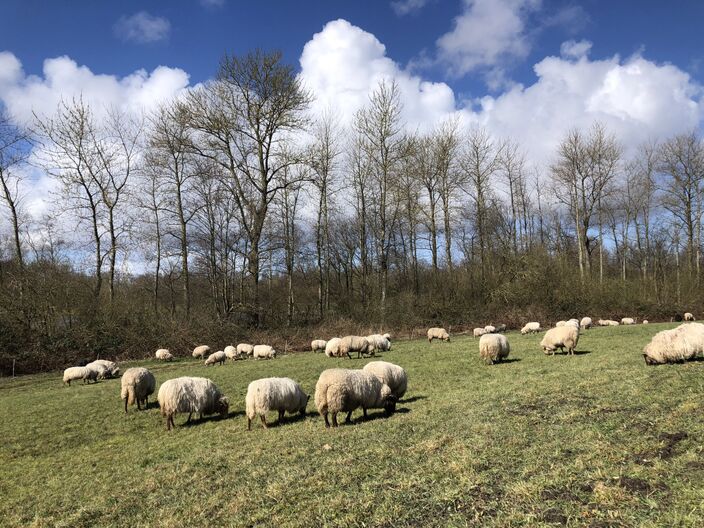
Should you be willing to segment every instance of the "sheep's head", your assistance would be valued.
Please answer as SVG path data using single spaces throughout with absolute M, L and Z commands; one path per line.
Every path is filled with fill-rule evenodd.
M 390 394 L 385 400 L 384 406 L 383 407 L 386 413 L 388 414 L 392 414 L 396 409 L 396 404 L 398 400 L 394 395 Z
M 221 415 L 223 418 L 227 416 L 229 411 L 229 401 L 227 397 L 221 396 L 217 401 L 215 405 L 215 409 L 217 413 Z
M 305 401 L 302 405 L 299 411 L 301 415 L 301 416 L 305 416 L 306 412 L 306 408 L 308 403 L 310 399 L 310 395 L 306 395 L 305 400 Z

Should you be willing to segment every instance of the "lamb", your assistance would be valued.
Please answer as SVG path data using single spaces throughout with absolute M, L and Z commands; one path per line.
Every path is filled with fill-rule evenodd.
M 326 357 L 339 357 L 339 346 L 342 339 L 337 337 L 329 340 L 326 345 L 325 352 Z
M 175 358 L 174 357 L 170 352 L 168 349 L 158 349 L 155 354 L 156 359 L 164 361 L 171 361 Z
M 168 431 L 175 426 L 174 417 L 175 413 L 189 413 L 187 422 L 189 424 L 193 413 L 199 413 L 201 419 L 203 415 L 219 413 L 223 418 L 227 416 L 229 408 L 229 401 L 210 379 L 195 377 L 179 377 L 164 382 L 160 387 L 157 396 L 162 414 L 166 419 L 166 427 Z
M 428 340 L 430 343 L 434 339 L 440 339 L 444 341 L 450 342 L 450 337 L 447 331 L 443 328 L 433 327 L 428 330 L 427 333 Z
M 210 347 L 206 345 L 201 345 L 196 347 L 195 347 L 192 353 L 192 357 L 195 358 L 203 359 L 204 358 L 206 354 L 210 353 Z
M 383 361 L 372 361 L 364 366 L 362 370 L 370 373 L 374 375 L 383 383 L 389 386 L 394 397 L 399 400 L 403 397 L 407 389 L 407 375 L 405 369 L 392 363 Z
M 351 415 L 354 410 L 361 407 L 365 418 L 367 417 L 367 409 L 374 408 L 384 408 L 387 414 L 391 414 L 395 409 L 396 400 L 389 386 L 378 379 L 374 374 L 360 370 L 334 368 L 322 372 L 316 385 L 315 394 L 315 402 L 320 415 L 324 417 L 326 429 L 331 426 L 327 414 L 332 413 L 332 427 L 338 427 L 337 414 L 341 412 L 348 412 L 345 423 L 351 423 Z
M 580 327 L 586 329 L 587 329 L 591 328 L 593 323 L 591 318 L 589 317 L 583 317 L 580 322 Z
M 148 407 L 148 397 L 155 391 L 156 385 L 156 381 L 154 376 L 147 368 L 131 368 L 126 370 L 121 379 L 121 397 L 124 401 L 125 413 L 127 413 L 128 407 L 136 402 L 138 410 L 141 410 L 140 404 L 142 401 L 147 409 Z
M 374 351 L 374 347 L 365 337 L 349 335 L 342 338 L 339 345 L 339 356 L 346 356 L 351 359 L 351 352 L 357 352 L 358 359 L 364 355 L 371 355 Z
M 253 347 L 253 357 L 256 359 L 262 358 L 263 359 L 274 359 L 277 353 L 275 349 L 268 345 L 257 345 Z
M 313 340 L 311 343 L 311 350 L 314 352 L 321 351 L 325 351 L 325 350 L 327 343 L 325 340 Z
M 104 375 L 105 378 L 113 378 L 117 377 L 120 373 L 120 369 L 116 363 L 112 361 L 106 360 L 98 359 L 87 365 L 88 366 L 93 366 L 102 365 L 105 369 L 106 373 Z
M 366 337 L 367 341 L 369 342 L 372 347 L 374 351 L 387 351 L 391 350 L 391 344 L 389 340 L 380 334 L 373 334 Z
M 64 370 L 63 377 L 63 383 L 70 387 L 71 381 L 83 380 L 84 384 L 89 381 L 97 382 L 98 371 L 84 366 L 85 367 L 70 367 Z
M 301 416 L 305 416 L 309 396 L 305 394 L 300 385 L 290 378 L 266 378 L 253 381 L 249 384 L 246 396 L 246 414 L 248 419 L 247 430 L 251 430 L 251 422 L 258 414 L 265 429 L 267 428 L 266 413 L 270 411 L 278 411 L 278 424 L 282 422 L 285 412 L 294 413 L 299 412 Z
M 211 365 L 215 365 L 217 363 L 222 366 L 226 360 L 227 357 L 224 351 L 218 351 L 209 355 L 209 356 L 205 361 L 205 366 Z
M 496 327 L 492 325 L 488 325 L 484 327 L 484 329 L 486 332 L 487 333 L 493 333 L 496 331 Z
M 685 313 L 684 314 L 684 318 L 683 316 L 684 321 L 695 321 L 695 319 L 692 313 L 688 312 L 687 312 Z
M 481 358 L 489 365 L 502 360 L 508 357 L 510 351 L 510 347 L 507 337 L 501 334 L 486 334 L 481 337 L 479 343 L 479 350 Z
M 233 345 L 229 345 L 225 347 L 224 352 L 227 358 L 232 360 L 235 361 L 239 355 L 237 351 L 236 347 L 232 346 Z
M 254 347 L 253 345 L 244 343 L 239 343 L 236 348 L 238 356 L 239 355 L 244 355 L 251 356 L 253 355 Z
M 480 337 L 486 334 L 487 332 L 485 328 L 474 328 L 473 331 L 473 337 Z
M 631 325 L 635 324 L 635 320 L 634 319 L 629 317 L 626 317 L 621 319 L 621 324 L 624 325 Z
M 646 365 L 653 365 L 686 361 L 700 355 L 704 354 L 704 325 L 699 323 L 685 323 L 672 330 L 667 330 L 659 332 L 652 338 L 651 342 L 644 347 L 643 351 L 643 355 Z
M 534 333 L 541 331 L 540 323 L 538 322 L 528 322 L 521 330 L 521 334 Z
M 566 347 L 568 349 L 568 353 L 573 355 L 579 339 L 579 330 L 572 325 L 564 325 L 566 326 L 553 328 L 547 331 L 541 342 L 541 346 L 546 354 L 550 353 L 554 355 L 556 349 L 559 348 L 562 350 Z

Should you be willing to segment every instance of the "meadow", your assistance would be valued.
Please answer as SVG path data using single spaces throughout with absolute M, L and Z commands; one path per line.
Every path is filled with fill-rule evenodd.
M 148 360 L 120 366 L 148 366 L 159 382 L 182 375 L 209 376 L 231 399 L 229 418 L 212 417 L 184 426 L 186 415 L 176 415 L 176 430 L 167 433 L 154 398 L 147 411 L 124 413 L 119 397 L 120 379 L 63 387 L 60 372 L 0 380 L 0 466 L 0 525 L 5 526 L 458 526 L 700 526 L 704 524 L 704 406 L 704 361 L 646 368 L 640 351 L 654 333 L 675 324 L 652 324 L 628 327 L 598 328 L 583 332 L 575 356 L 545 356 L 538 347 L 542 334 L 523 336 L 510 331 L 511 353 L 508 362 L 486 367 L 478 357 L 478 339 L 457 335 L 451 343 L 399 340 L 381 357 L 406 368 L 410 386 L 395 415 L 387 418 L 381 410 L 372 411 L 366 422 L 356 410 L 353 424 L 326 430 L 313 402 L 314 385 L 321 371 L 334 366 L 361 368 L 369 359 L 330 359 L 319 353 L 288 354 L 272 361 L 239 361 L 209 368 L 190 358 L 166 364 Z M 249 381 L 268 376 L 294 377 L 311 396 L 307 417 L 287 416 L 283 423 L 264 430 L 257 419 L 247 433 L 244 398 Z

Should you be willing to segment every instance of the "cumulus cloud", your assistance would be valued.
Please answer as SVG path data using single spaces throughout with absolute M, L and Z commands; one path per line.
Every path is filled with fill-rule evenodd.
M 128 42 L 133 42 L 142 44 L 155 42 L 167 39 L 169 35 L 171 26 L 170 22 L 165 18 L 152 15 L 145 11 L 141 11 L 129 16 L 122 16 L 114 25 L 113 30 L 116 36 L 122 40 Z
M 585 40 L 578 41 L 572 40 L 561 43 L 560 52 L 561 56 L 567 58 L 578 59 L 588 55 L 592 46 L 592 42 Z
M 402 16 L 418 12 L 426 5 L 432 0 L 399 0 L 391 2 L 391 6 L 394 11 L 398 16 Z

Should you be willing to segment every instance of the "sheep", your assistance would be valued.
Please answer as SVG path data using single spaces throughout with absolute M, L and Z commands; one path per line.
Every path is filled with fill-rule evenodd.
M 223 418 L 227 416 L 229 408 L 229 401 L 210 379 L 195 377 L 181 377 L 167 380 L 160 386 L 157 397 L 162 414 L 165 418 L 167 431 L 175 427 L 174 418 L 175 413 L 189 413 L 187 422 L 189 424 L 193 413 L 199 413 L 201 419 L 203 415 L 219 413 Z
M 327 343 L 325 340 L 321 340 L 317 339 L 319 340 L 313 340 L 311 343 L 311 350 L 314 352 L 321 351 L 325 351 L 325 350 Z
M 222 366 L 226 362 L 227 357 L 224 351 L 218 351 L 209 355 L 205 362 L 205 366 L 211 365 L 215 365 L 217 363 Z
M 538 322 L 527 322 L 521 330 L 521 334 L 534 333 L 541 331 L 540 323 Z
M 372 347 L 374 351 L 391 351 L 391 344 L 389 340 L 380 334 L 373 334 L 366 337 L 367 341 L 369 342 Z
M 635 320 L 634 319 L 629 317 L 626 317 L 621 319 L 621 324 L 624 325 L 631 325 L 635 324 Z
M 326 429 L 331 426 L 327 414 L 332 413 L 332 427 L 338 427 L 337 414 L 341 412 L 348 412 L 345 423 L 351 423 L 351 415 L 354 410 L 361 407 L 363 411 L 364 418 L 367 418 L 367 409 L 374 408 L 384 408 L 387 414 L 391 414 L 395 409 L 396 400 L 389 386 L 378 379 L 374 374 L 362 370 L 342 369 L 336 368 L 324 370 L 321 374 L 315 387 L 315 401 L 318 412 L 324 417 Z
M 235 361 L 239 355 L 237 351 L 236 347 L 232 346 L 233 345 L 229 345 L 225 347 L 224 352 L 227 358 L 232 360 Z
M 386 333 L 382 335 L 384 336 L 383 337 L 387 339 L 390 343 L 392 339 L 392 338 L 391 334 L 387 333 Z
M 253 354 L 254 346 L 250 344 L 243 343 L 239 343 L 236 348 L 238 356 L 239 355 L 243 355 L 252 356 Z
M 98 371 L 84 366 L 85 367 L 70 367 L 64 370 L 63 377 L 63 383 L 70 387 L 71 381 L 83 380 L 84 384 L 89 381 L 97 382 Z
M 374 351 L 374 346 L 365 337 L 349 335 L 342 338 L 339 345 L 339 357 L 346 356 L 351 359 L 351 352 L 357 352 L 358 359 L 364 355 L 371 355 Z
M 104 364 L 93 361 L 95 362 L 88 363 L 85 368 L 87 368 L 96 372 L 96 379 L 101 380 L 106 379 L 110 377 L 108 369 Z
M 564 325 L 566 326 L 549 329 L 545 334 L 540 344 L 546 354 L 550 353 L 554 355 L 556 349 L 559 348 L 562 350 L 566 347 L 569 354 L 573 355 L 578 342 L 579 334 L 579 330 L 572 325 Z
M 704 353 L 704 325 L 699 323 L 685 323 L 674 329 L 662 331 L 658 333 L 652 338 L 651 342 L 644 347 L 643 351 L 643 355 L 646 365 L 653 365 L 669 363 L 680 362 L 691 359 Z
M 642 324 L 649 324 L 649 321 L 646 319 L 645 318 L 642 322 Z
M 116 363 L 112 361 L 106 360 L 98 359 L 86 366 L 92 366 L 101 365 L 105 367 L 106 372 L 104 375 L 105 378 L 113 378 L 117 377 L 120 373 L 120 369 Z
M 474 328 L 473 331 L 473 337 L 480 337 L 486 334 L 487 332 L 485 328 Z
M 600 326 L 618 326 L 619 322 L 612 320 L 603 320 L 601 319 L 596 322 Z
M 246 396 L 247 431 L 251 430 L 251 422 L 258 414 L 265 429 L 267 428 L 266 413 L 270 411 L 278 411 L 278 424 L 282 422 L 285 412 L 294 413 L 299 412 L 301 416 L 305 416 L 309 396 L 305 394 L 300 385 L 290 378 L 275 378 L 271 377 L 253 381 L 249 384 Z
M 588 329 L 592 327 L 592 319 L 589 317 L 583 317 L 580 322 L 580 327 L 586 329 Z
M 496 325 L 496 332 L 501 333 L 505 332 L 507 328 L 506 324 L 502 324 Z
M 484 327 L 486 333 L 493 333 L 496 331 L 496 327 L 492 325 L 488 325 Z
M 407 375 L 405 369 L 392 363 L 383 361 L 372 361 L 364 366 L 362 370 L 373 374 L 383 383 L 389 386 L 394 397 L 399 400 L 403 397 L 407 389 Z
M 488 364 L 490 365 L 508 357 L 510 351 L 510 347 L 507 337 L 501 334 L 487 334 L 482 336 L 479 341 L 479 350 L 481 358 Z
M 695 321 L 695 319 L 692 313 L 688 312 L 687 312 L 685 313 L 684 314 L 684 318 L 683 316 L 684 321 Z
M 253 357 L 256 359 L 262 358 L 263 359 L 271 359 L 275 358 L 277 353 L 275 349 L 268 345 L 255 345 L 253 348 Z
M 444 341 L 450 342 L 450 337 L 447 331 L 443 328 L 434 327 L 427 330 L 427 335 L 429 343 L 434 339 L 440 339 Z
M 168 349 L 158 349 L 155 354 L 156 359 L 164 361 L 171 361 L 175 358 L 174 357 L 170 352 Z
M 192 357 L 201 359 L 205 358 L 206 354 L 210 353 L 210 347 L 206 345 L 201 345 L 194 348 L 192 353 Z
M 326 345 L 325 352 L 326 357 L 339 357 L 339 346 L 342 339 L 336 337 L 329 340 Z
M 121 379 L 121 397 L 124 401 L 125 414 L 128 410 L 128 406 L 136 402 L 138 410 L 141 410 L 140 404 L 142 401 L 147 409 L 148 407 L 148 397 L 155 391 L 156 385 L 156 381 L 154 376 L 147 368 L 131 368 L 126 370 Z
M 561 327 L 565 326 L 566 322 L 565 320 L 563 320 L 556 322 L 555 327 L 555 328 L 560 327 Z

